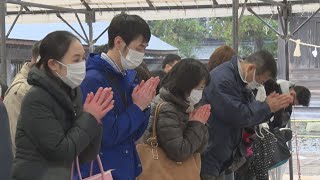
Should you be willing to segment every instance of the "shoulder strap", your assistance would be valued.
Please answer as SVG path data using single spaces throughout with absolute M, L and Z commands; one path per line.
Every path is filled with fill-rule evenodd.
M 24 84 L 25 82 L 25 80 L 19 80 L 10 85 L 6 92 L 5 93 L 5 97 L 13 87 L 19 84 L 20 84 L 19 87 L 19 89 L 18 87 L 16 92 L 13 93 L 16 94 L 17 94 L 17 92 L 20 88 L 21 84 Z
M 160 102 L 156 107 L 154 117 L 152 123 L 152 130 L 150 138 L 148 138 L 147 142 L 152 146 L 157 147 L 158 145 L 157 135 L 156 132 L 156 126 L 158 119 L 160 110 L 163 105 L 167 103 L 164 102 Z
M 115 86 L 114 88 L 118 91 L 121 97 L 121 99 L 126 108 L 127 108 L 127 93 L 123 90 L 120 88 L 119 83 L 117 79 L 114 74 L 107 72 L 105 76 L 108 82 Z

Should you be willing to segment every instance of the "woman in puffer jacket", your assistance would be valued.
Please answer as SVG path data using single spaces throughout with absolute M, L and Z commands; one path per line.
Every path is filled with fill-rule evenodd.
M 209 84 L 210 78 L 207 68 L 200 61 L 190 58 L 180 60 L 164 78 L 162 82 L 162 87 L 160 90 L 160 94 L 153 100 L 151 105 L 152 111 L 152 115 L 150 119 L 149 127 L 151 126 L 156 107 L 159 103 L 164 102 L 159 111 L 159 115 L 156 125 L 156 129 L 159 145 L 170 159 L 177 162 L 182 162 L 194 155 L 194 154 L 203 152 L 205 150 L 208 140 L 208 132 L 206 123 L 210 115 L 210 105 L 204 105 L 196 109 L 195 106 L 201 99 L 203 89 Z M 200 178 L 200 171 L 199 173 L 199 180 Z M 187 177 L 182 179 L 188 179 Z M 151 131 L 150 127 L 149 132 Z
M 68 180 L 71 176 L 71 168 L 73 162 L 78 155 L 81 162 L 94 160 L 99 151 L 102 135 L 101 119 L 113 108 L 112 93 L 111 89 L 104 89 L 100 88 L 96 94 L 91 93 L 87 95 L 84 105 L 82 105 L 82 94 L 79 86 L 85 76 L 85 52 L 83 47 L 79 40 L 71 33 L 64 31 L 56 31 L 47 35 L 42 41 L 40 45 L 40 60 L 35 67 L 32 68 L 28 75 L 28 83 L 33 86 L 26 95 L 22 103 L 21 110 L 17 125 L 16 138 L 16 153 L 13 165 L 12 179 L 19 180 Z

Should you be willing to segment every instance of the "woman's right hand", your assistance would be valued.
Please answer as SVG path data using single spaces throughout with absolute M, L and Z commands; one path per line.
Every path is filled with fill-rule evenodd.
M 211 110 L 211 106 L 208 104 L 202 106 L 190 113 L 189 118 L 192 121 L 198 121 L 204 124 L 206 124 L 210 116 Z
M 113 92 L 111 88 L 104 88 L 104 90 L 101 86 L 96 93 L 95 96 L 92 92 L 87 94 L 87 97 L 83 106 L 83 111 L 89 113 L 95 117 L 98 122 L 98 123 L 102 123 L 101 121 L 104 116 L 114 107 Z

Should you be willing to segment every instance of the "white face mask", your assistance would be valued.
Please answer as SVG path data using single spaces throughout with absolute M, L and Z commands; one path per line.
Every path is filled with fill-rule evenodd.
M 203 92 L 203 90 L 193 89 L 191 92 L 189 99 L 190 103 L 190 105 L 194 106 L 196 104 L 201 100 Z
M 257 89 L 257 93 L 255 98 L 257 101 L 264 102 L 266 99 L 266 92 L 264 86 L 259 86 Z
M 262 86 L 260 83 L 256 82 L 255 78 L 256 80 L 256 75 L 255 77 L 256 70 L 254 70 L 253 79 L 253 81 L 248 83 L 247 86 L 247 88 L 252 90 L 257 89 L 261 86 Z
M 128 69 L 134 69 L 140 65 L 143 61 L 144 53 L 139 52 L 128 48 L 128 53 L 125 58 L 124 56 L 123 56 L 120 50 L 119 50 L 121 58 L 121 62 L 122 66 L 125 70 Z
M 254 70 L 253 79 L 253 81 L 251 82 L 249 82 L 246 80 L 247 76 L 247 71 L 244 76 L 244 73 L 242 72 L 241 63 L 240 65 L 241 60 L 238 60 L 238 68 L 239 74 L 241 78 L 244 83 L 247 83 L 247 87 L 246 85 L 247 88 L 252 90 L 255 89 L 256 89 L 262 85 L 260 84 L 257 82 L 256 82 L 255 78 L 256 78 L 255 76 L 256 70 Z
M 77 63 L 72 64 L 68 64 L 66 65 L 58 61 L 56 61 L 60 64 L 66 67 L 67 67 L 67 75 L 64 77 L 63 77 L 57 73 L 57 74 L 65 84 L 66 84 L 73 89 L 77 87 L 81 84 L 85 77 L 86 73 L 85 61 Z

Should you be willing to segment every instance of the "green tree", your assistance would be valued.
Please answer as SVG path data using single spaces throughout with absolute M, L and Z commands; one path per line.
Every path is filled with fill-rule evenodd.
M 253 16 L 243 16 L 240 23 L 239 30 L 239 38 L 240 42 L 239 51 L 240 55 L 247 55 L 253 51 L 265 49 L 269 51 L 274 55 L 276 55 L 277 45 L 277 38 L 275 33 L 264 25 L 259 19 Z M 210 33 L 212 37 L 220 39 L 225 40 L 228 45 L 232 45 L 232 17 L 224 17 L 222 18 L 212 18 L 209 22 L 209 26 L 213 28 Z M 277 21 L 273 20 L 265 19 L 270 24 L 277 30 Z
M 202 40 L 206 38 L 208 34 L 208 31 L 203 22 L 199 19 L 178 19 L 174 20 L 170 20 L 152 21 L 148 22 L 151 28 L 151 33 L 158 37 L 164 41 L 178 48 L 181 54 L 188 57 L 193 57 L 193 50 L 199 46 Z
M 199 47 L 199 46 L 204 39 L 209 37 L 216 39 L 224 40 L 228 45 L 232 46 L 232 17 L 223 17 L 221 18 L 212 18 L 190 19 L 165 20 L 157 21 L 150 21 L 149 23 L 152 33 L 164 41 L 178 48 L 183 55 L 189 57 L 193 57 L 194 50 Z M 245 56 L 254 51 L 265 49 L 272 53 L 275 57 L 277 50 L 277 39 L 276 34 L 267 28 L 260 20 L 253 16 L 243 16 L 239 28 L 239 38 L 240 42 L 239 51 L 239 55 Z M 268 19 L 266 19 L 276 30 L 277 28 L 277 21 Z

